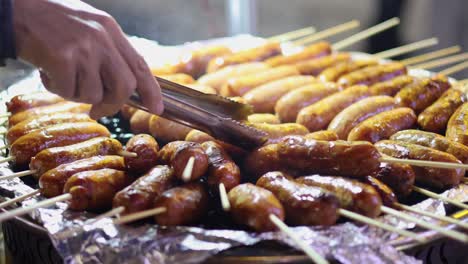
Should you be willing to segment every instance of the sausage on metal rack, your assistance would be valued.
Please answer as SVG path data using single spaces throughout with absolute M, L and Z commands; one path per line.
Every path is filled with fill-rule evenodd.
M 13 114 L 33 108 L 55 104 L 66 100 L 59 96 L 52 93 L 46 92 L 37 92 L 35 93 L 31 93 L 23 94 L 15 96 L 6 103 L 7 111 Z
M 19 166 L 27 165 L 33 157 L 41 151 L 48 148 L 63 146 L 69 145 L 85 141 L 86 140 L 97 137 L 109 137 L 110 134 L 107 128 L 97 123 L 89 122 L 78 122 L 74 123 L 69 123 L 59 124 L 42 128 L 18 138 L 11 146 L 9 154 L 15 158 L 15 163 Z
M 125 161 L 126 165 L 128 171 L 132 173 L 144 173 L 146 172 L 157 164 L 158 158 L 159 145 L 157 141 L 151 136 L 146 134 L 140 134 L 134 136 L 127 142 L 125 150 L 134 153 L 138 156 L 136 157 L 125 157 Z
M 327 55 L 332 52 L 330 42 L 325 42 L 321 42 L 315 43 L 308 46 L 296 53 L 289 55 L 278 55 L 269 59 L 265 60 L 265 63 L 273 67 L 276 67 L 281 65 L 285 65 L 292 64 L 303 61 L 322 57 Z
M 464 103 L 464 104 L 460 106 L 450 118 L 447 125 L 446 137 L 452 140 L 468 146 L 468 103 Z
M 372 176 L 388 185 L 395 193 L 399 197 L 406 197 L 412 192 L 415 180 L 415 173 L 410 165 L 398 163 L 381 163 L 379 171 Z
M 304 75 L 310 75 L 317 76 L 323 71 L 327 68 L 340 63 L 350 61 L 351 57 L 349 53 L 336 53 L 323 57 L 309 60 L 301 62 L 296 63 L 295 65 L 300 73 Z
M 364 68 L 350 73 L 342 76 L 337 80 L 338 84 L 347 87 L 360 84 L 363 85 L 371 85 L 376 83 L 381 82 L 387 81 L 401 75 L 405 75 L 407 73 L 407 69 L 405 65 L 401 63 L 395 62 L 390 62 L 392 63 L 381 64 Z
M 398 200 L 395 194 L 391 188 L 381 181 L 371 176 L 368 176 L 360 180 L 362 181 L 362 182 L 372 187 L 376 190 L 380 197 L 384 206 L 391 207 L 396 207 Z
M 368 141 L 374 143 L 380 140 L 387 139 L 395 133 L 401 130 L 412 128 L 416 123 L 417 117 L 412 109 L 404 107 L 400 107 L 395 109 L 383 112 L 371 117 L 360 123 L 351 130 L 348 135 L 347 140 L 352 141 Z
M 230 213 L 234 220 L 239 224 L 247 226 L 258 232 L 272 231 L 277 229 L 275 225 L 270 221 L 269 216 L 274 215 L 283 221 L 285 216 L 283 207 L 276 197 L 270 191 L 252 184 L 250 183 L 246 183 L 234 187 L 228 194 L 228 198 L 231 206 Z
M 376 60 L 372 60 L 368 59 L 370 60 L 364 60 L 348 61 L 342 62 L 327 68 L 321 72 L 319 76 L 318 77 L 319 80 L 326 82 L 335 82 L 342 76 L 349 73 L 369 66 L 373 66 L 377 64 L 378 63 Z
M 123 157 L 119 156 L 94 156 L 92 157 L 78 160 L 73 162 L 60 165 L 42 174 L 39 179 L 39 185 L 42 195 L 48 198 L 57 196 L 63 193 L 64 186 L 67 180 L 73 175 L 79 172 L 104 169 L 106 168 L 124 171 L 125 169 L 125 165 Z
M 161 117 L 156 115 L 152 115 L 149 121 L 149 128 L 150 134 L 154 137 L 159 141 L 159 140 L 163 142 L 168 142 L 180 140 L 184 140 L 187 135 L 192 129 L 192 128 Z
M 163 165 L 165 166 L 158 166 L 154 167 L 127 187 L 117 193 L 113 199 L 113 207 L 116 208 L 121 206 L 125 208 L 124 214 L 133 213 L 143 211 L 152 208 L 155 199 L 161 195 L 165 191 L 172 187 L 175 183 L 174 170 L 169 166 Z
M 326 226 L 335 224 L 338 216 L 339 201 L 336 196 L 320 188 L 310 186 L 296 182 L 287 175 L 281 172 L 269 172 L 258 179 L 256 185 L 271 191 L 278 199 L 284 208 L 286 215 L 286 222 L 292 225 L 322 225 Z

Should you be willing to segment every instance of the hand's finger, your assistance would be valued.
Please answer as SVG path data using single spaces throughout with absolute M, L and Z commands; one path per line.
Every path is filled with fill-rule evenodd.
M 41 78 L 46 89 L 53 93 L 57 94 L 61 96 L 66 99 L 71 100 L 75 94 L 76 88 L 76 68 L 74 64 L 69 63 L 68 65 L 61 65 L 63 66 L 58 65 L 52 69 L 47 72 L 41 72 Z
M 99 104 L 103 99 L 103 93 L 104 87 L 101 78 L 99 70 L 99 66 L 98 62 L 92 62 L 87 64 L 83 63 L 78 66 L 77 81 L 77 88 L 73 100 L 75 101 L 92 104 Z

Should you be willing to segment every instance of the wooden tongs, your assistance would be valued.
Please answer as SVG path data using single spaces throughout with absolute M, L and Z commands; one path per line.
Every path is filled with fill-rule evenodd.
M 164 108 L 164 112 L 161 116 L 172 121 L 203 131 L 218 139 L 241 147 L 247 149 L 251 149 L 263 145 L 267 139 L 266 134 L 263 132 L 239 122 L 239 121 L 246 120 L 248 115 L 252 113 L 252 108 L 247 105 L 235 102 L 226 98 L 217 95 L 205 94 L 184 86 L 155 76 L 162 90 Z M 138 94 L 135 94 L 130 98 L 129 105 L 148 112 L 148 109 L 142 105 Z

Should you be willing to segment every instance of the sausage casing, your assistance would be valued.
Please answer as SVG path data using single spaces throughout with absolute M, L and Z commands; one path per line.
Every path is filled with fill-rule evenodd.
M 130 129 L 134 134 L 145 133 L 149 133 L 149 122 L 152 116 L 153 115 L 149 113 L 142 110 L 137 110 L 132 116 L 130 120 Z
M 159 147 L 158 143 L 152 136 L 145 134 L 134 135 L 127 143 L 126 146 L 126 151 L 132 152 L 137 154 L 137 157 L 125 157 L 125 161 L 126 165 L 128 171 L 132 173 L 145 173 L 150 169 L 155 166 L 158 160 L 158 155 Z
M 337 134 L 333 131 L 327 130 L 319 130 L 321 131 L 317 131 L 309 133 L 305 135 L 304 134 L 304 138 L 309 139 L 327 141 L 335 141 L 339 139 Z
M 60 165 L 42 174 L 39 179 L 39 184 L 42 195 L 48 198 L 54 197 L 62 194 L 66 181 L 73 175 L 79 172 L 94 170 L 98 170 L 106 168 L 118 170 L 122 171 L 125 170 L 125 166 L 124 159 L 119 156 L 94 156 L 92 157 L 78 160 L 73 162 Z
M 367 185 L 372 187 L 376 190 L 379 195 L 383 205 L 389 207 L 397 207 L 398 200 L 395 194 L 390 187 L 381 181 L 371 176 L 366 177 L 360 180 Z
M 403 197 L 407 196 L 412 192 L 415 180 L 415 173 L 410 165 L 398 163 L 381 163 L 379 171 L 375 174 L 371 176 L 381 181 L 390 187 L 398 197 Z
M 397 62 L 391 62 L 393 63 L 382 64 L 366 67 L 362 69 L 352 72 L 348 74 L 344 75 L 337 80 L 338 84 L 347 87 L 360 84 L 363 85 L 371 85 L 379 82 L 383 82 L 394 78 L 401 75 L 405 75 L 407 72 L 405 65 Z
M 374 143 L 380 140 L 387 139 L 392 135 L 397 132 L 404 129 L 408 129 L 414 126 L 417 118 L 412 109 L 404 107 L 400 107 L 389 111 L 382 112 L 365 120 L 353 128 L 349 133 L 347 139 L 350 141 L 368 141 Z
M 332 54 L 324 57 L 313 59 L 301 62 L 296 63 L 295 65 L 301 74 L 306 75 L 318 76 L 321 72 L 327 68 L 340 63 L 348 61 L 352 58 L 349 53 L 335 53 L 337 54 Z
M 305 126 L 295 123 L 285 123 L 281 124 L 250 124 L 248 125 L 266 133 L 268 139 L 268 143 L 274 143 L 282 139 L 283 137 L 293 135 L 305 135 L 309 133 L 309 132 Z
M 14 96 L 11 100 L 6 103 L 7 111 L 13 114 L 29 109 L 37 107 L 51 105 L 60 102 L 64 101 L 65 99 L 59 96 L 52 93 L 46 92 L 39 92 L 35 93 L 30 93 Z
M 184 140 L 187 135 L 192 129 L 192 128 L 161 117 L 156 115 L 152 115 L 149 121 L 149 130 L 150 134 L 158 140 L 164 142 L 168 142 L 180 140 Z
M 468 103 L 464 103 L 464 104 L 460 106 L 450 118 L 448 124 L 447 123 L 446 137 L 452 140 L 468 146 Z
M 210 135 L 204 132 L 197 130 L 193 129 L 190 133 L 188 133 L 185 139 L 185 141 L 193 142 L 201 144 L 202 143 L 209 141 L 213 141 L 220 145 L 230 156 L 236 160 L 239 160 L 246 156 L 246 151 L 243 149 L 239 147 L 216 139 Z
M 97 123 L 89 122 L 78 122 L 76 123 L 67 123 L 59 124 L 42 128 L 21 137 L 16 140 L 11 146 L 10 151 L 12 156 L 15 157 L 15 163 L 20 166 L 28 164 L 32 157 L 33 157 L 41 151 L 48 148 L 70 145 L 73 144 L 97 137 L 109 137 L 110 134 L 107 128 Z
M 174 170 L 175 177 L 182 179 L 182 175 L 185 168 L 189 159 L 193 157 L 195 159 L 191 176 L 190 180 L 194 180 L 199 178 L 204 175 L 207 171 L 208 167 L 208 158 L 200 144 L 192 142 L 182 141 L 174 141 L 167 144 L 161 149 L 159 153 L 160 161 L 164 164 L 171 165 Z
M 258 113 L 256 114 L 252 114 L 247 117 L 247 121 L 250 123 L 258 123 L 275 124 L 279 124 L 281 123 L 279 119 L 276 115 L 267 113 Z
M 276 216 L 283 221 L 285 216 L 283 207 L 276 197 L 270 191 L 252 184 L 250 183 L 246 183 L 234 187 L 228 194 L 228 198 L 231 206 L 230 213 L 234 220 L 237 224 L 245 225 L 259 232 L 272 231 L 277 229 L 275 225 L 269 220 L 269 216 L 272 214 Z
M 402 75 L 398 76 L 393 79 L 382 82 L 376 83 L 370 86 L 369 89 L 372 95 L 383 95 L 394 96 L 402 89 L 406 86 L 414 82 L 416 79 L 415 77 L 408 75 Z
M 337 64 L 327 68 L 321 72 L 321 73 L 318 77 L 319 80 L 326 82 L 335 82 L 342 76 L 346 74 L 365 67 L 370 66 L 376 65 L 378 62 L 375 60 L 358 60 L 354 61 L 347 61 L 340 63 Z
M 276 66 L 292 64 L 302 61 L 321 57 L 327 55 L 331 53 L 331 45 L 327 42 L 319 42 L 308 46 L 299 52 L 289 55 L 278 55 L 269 59 L 265 60 L 265 63 L 273 67 L 278 67 Z

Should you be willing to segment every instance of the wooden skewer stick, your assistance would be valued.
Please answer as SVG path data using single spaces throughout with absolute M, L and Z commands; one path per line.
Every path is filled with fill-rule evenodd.
M 468 84 L 468 79 L 461 79 L 463 80 L 459 80 L 458 79 L 457 84 L 465 85 L 463 84 Z
M 468 60 L 466 61 L 448 68 L 443 70 L 439 72 L 439 74 L 446 75 L 450 75 L 463 70 L 467 68 L 468 68 Z
M 336 51 L 336 50 L 340 50 L 353 44 L 359 41 L 386 30 L 399 24 L 400 23 L 400 19 L 395 17 L 367 29 L 347 38 L 336 43 L 332 45 L 332 49 Z
M 166 212 L 166 208 L 160 207 L 152 209 L 143 211 L 121 217 L 113 221 L 115 225 L 120 225 L 124 224 L 138 220 L 146 218 L 150 216 L 152 216 Z
M 468 164 L 455 163 L 445 162 L 427 161 L 423 160 L 405 159 L 401 159 L 390 157 L 381 157 L 380 160 L 381 162 L 394 163 L 408 164 L 409 165 L 425 167 L 441 168 L 450 169 L 468 169 Z
M 231 207 L 230 204 L 227 194 L 226 189 L 223 183 L 220 183 L 219 186 L 219 193 L 222 207 L 224 211 L 229 211 Z
M 341 215 L 352 220 L 373 226 L 387 231 L 396 233 L 402 236 L 410 238 L 420 242 L 426 242 L 426 239 L 421 237 L 417 234 L 413 232 L 403 229 L 398 228 L 371 218 L 358 214 L 348 210 L 340 208 L 338 212 Z
M 307 27 L 305 28 L 304 28 L 288 32 L 274 36 L 271 37 L 266 40 L 271 41 L 276 41 L 281 42 L 293 39 L 298 38 L 312 34 L 316 32 L 316 29 L 313 27 Z
M 96 217 L 95 217 L 91 223 L 92 224 L 100 220 L 105 218 L 110 217 L 121 214 L 125 209 L 123 206 L 119 206 L 119 207 L 114 208 L 111 210 Z
M 435 219 L 449 223 L 468 229 L 468 224 L 458 220 L 459 219 L 452 218 L 447 216 L 439 215 L 414 208 L 413 207 L 398 203 L 394 204 L 401 209 L 404 210 L 417 214 Z
M 0 181 L 5 180 L 11 179 L 19 177 L 22 177 L 35 174 L 38 171 L 34 170 L 27 170 L 23 171 L 11 174 L 11 175 L 2 176 L 0 177 Z
M 430 223 L 426 222 L 414 217 L 396 210 L 385 206 L 381 206 L 381 208 L 382 212 L 395 216 L 402 219 L 413 223 L 424 228 L 425 228 L 436 231 L 441 234 L 445 235 L 445 236 L 461 242 L 464 243 L 468 243 L 468 235 L 455 231 L 446 229 L 446 228 Z
M 306 37 L 292 42 L 296 45 L 302 45 L 314 42 L 346 31 L 356 28 L 360 26 L 360 22 L 357 20 L 354 20 L 338 25 L 321 31 L 316 33 L 311 36 Z
M 40 193 L 40 190 L 36 190 L 27 194 L 7 200 L 7 201 L 0 203 L 0 208 L 8 207 L 9 206 L 15 203 L 20 202 L 27 199 Z
M 0 118 L 4 118 L 12 116 L 11 115 L 11 113 L 6 113 L 4 114 L 0 114 Z
M 426 69 L 426 70 L 435 68 L 439 67 L 458 62 L 463 61 L 468 59 L 468 51 L 467 53 L 463 53 L 447 57 L 440 59 L 438 59 L 423 63 L 412 65 L 411 68 L 413 68 Z
M 375 56 L 381 59 L 386 59 L 411 52 L 417 50 L 436 45 L 438 44 L 438 39 L 436 38 L 431 38 L 419 41 L 405 45 L 391 49 L 377 53 L 373 54 L 373 56 Z
M 8 157 L 0 159 L 0 164 L 3 163 L 11 161 L 14 161 L 15 159 L 15 157 L 11 156 Z
M 270 221 L 281 231 L 294 241 L 298 247 L 300 247 L 309 257 L 314 263 L 319 264 L 327 264 L 329 263 L 325 258 L 321 256 L 312 248 L 308 245 L 295 234 L 284 222 L 275 215 L 271 214 L 269 216 Z
M 124 157 L 130 158 L 134 158 L 138 157 L 137 153 L 131 152 L 125 150 L 121 150 L 117 152 L 117 155 Z
M 7 220 L 26 214 L 35 210 L 39 208 L 42 208 L 50 206 L 56 203 L 66 201 L 71 199 L 72 195 L 68 193 L 67 193 L 56 197 L 42 201 L 27 207 L 19 208 L 0 214 L 0 223 Z
M 465 204 L 446 197 L 430 191 L 419 187 L 413 186 L 413 191 L 415 191 L 422 194 L 432 198 L 441 200 L 442 201 L 456 206 L 460 208 L 467 209 L 468 209 L 468 205 Z
M 195 158 L 191 156 L 187 162 L 186 166 L 183 171 L 182 175 L 182 179 L 185 183 L 186 182 L 190 181 L 192 175 L 194 164 Z
M 445 56 L 460 52 L 461 51 L 461 47 L 457 45 L 451 47 L 431 52 L 420 55 L 399 61 L 405 65 L 409 65 L 419 63 L 433 59 L 439 58 Z
M 5 146 L 1 146 L 0 149 L 1 150 L 9 149 L 8 148 L 8 146 L 4 145 Z

